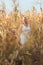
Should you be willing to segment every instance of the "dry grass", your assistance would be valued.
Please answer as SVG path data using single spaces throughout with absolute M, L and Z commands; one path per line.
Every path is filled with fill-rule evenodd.
M 22 58 L 23 62 L 24 65 L 43 65 L 43 16 L 41 12 L 41 17 L 39 12 L 39 15 L 36 11 L 36 14 L 35 12 L 33 16 L 31 12 L 30 15 L 28 13 L 29 16 L 28 17 L 30 22 L 29 23 L 31 28 L 29 36 L 29 38 L 27 38 L 27 41 L 22 50 L 20 44 L 19 46 L 20 40 L 18 34 L 18 29 L 21 24 L 23 20 L 23 17 L 26 15 L 23 16 L 22 14 L 16 17 L 16 21 L 15 22 L 15 17 L 13 13 L 11 14 L 7 17 L 7 13 L 6 16 L 2 17 L 4 16 L 1 14 L 0 15 L 0 65 L 13 65 L 15 60 L 18 59 L 18 63 L 20 61 L 19 58 L 19 57 Z M 20 32 L 19 33 L 20 35 Z

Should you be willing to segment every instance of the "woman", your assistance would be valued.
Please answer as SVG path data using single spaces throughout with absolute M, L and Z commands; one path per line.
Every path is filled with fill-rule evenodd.
M 23 45 L 25 44 L 27 40 L 27 36 L 29 33 L 30 29 L 30 25 L 28 24 L 28 20 L 25 16 L 24 19 L 23 24 L 20 26 L 19 33 L 22 28 L 22 31 L 20 35 L 20 44 Z

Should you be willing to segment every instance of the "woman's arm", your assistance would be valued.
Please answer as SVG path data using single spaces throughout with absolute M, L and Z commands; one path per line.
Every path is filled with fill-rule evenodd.
M 20 27 L 18 29 L 18 34 L 19 36 L 22 30 L 22 26 L 20 24 Z

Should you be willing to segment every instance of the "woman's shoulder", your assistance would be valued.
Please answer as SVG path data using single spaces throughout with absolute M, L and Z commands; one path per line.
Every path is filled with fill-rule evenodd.
M 30 29 L 30 25 L 28 23 L 28 29 Z

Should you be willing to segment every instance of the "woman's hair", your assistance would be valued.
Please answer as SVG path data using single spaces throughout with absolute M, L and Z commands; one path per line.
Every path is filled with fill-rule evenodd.
M 27 26 L 28 24 L 28 18 L 26 17 L 24 17 L 24 21 Z

